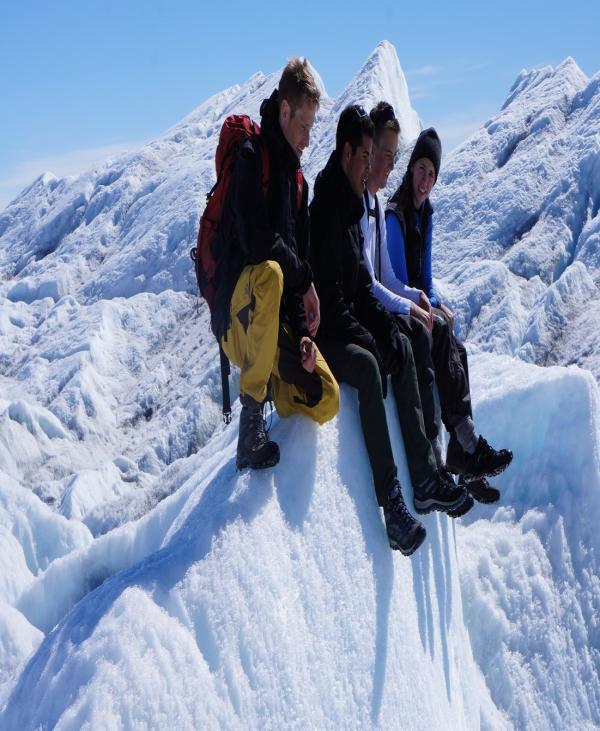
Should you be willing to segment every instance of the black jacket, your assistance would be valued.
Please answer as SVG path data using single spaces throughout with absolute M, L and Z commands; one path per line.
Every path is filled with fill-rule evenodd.
M 386 361 L 391 355 L 392 340 L 396 332 L 396 325 L 392 317 L 380 304 L 371 291 L 371 278 L 362 258 L 362 235 L 360 220 L 363 214 L 363 202 L 353 191 L 340 163 L 338 155 L 334 152 L 316 180 L 314 197 L 310 207 L 311 233 L 311 258 L 315 279 L 315 283 L 321 306 L 321 323 L 317 336 L 317 342 L 328 339 L 352 343 L 370 350 L 378 359 Z
M 312 282 L 312 272 L 307 260 L 309 252 L 308 188 L 303 178 L 302 200 L 299 208 L 297 176 L 301 164 L 282 133 L 278 119 L 277 90 L 261 105 L 261 135 L 247 140 L 239 151 L 234 172 L 222 213 L 217 246 L 219 250 L 219 279 L 216 296 L 217 336 L 223 335 L 229 325 L 229 303 L 241 271 L 247 265 L 257 264 L 269 259 L 279 262 L 284 276 L 284 291 L 281 308 L 281 318 L 289 323 L 297 336 L 308 335 L 302 298 Z M 269 159 L 268 185 L 266 197 L 263 187 L 262 152 L 261 145 L 265 145 Z

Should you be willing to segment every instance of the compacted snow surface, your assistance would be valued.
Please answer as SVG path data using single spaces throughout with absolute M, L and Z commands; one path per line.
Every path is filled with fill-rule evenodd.
M 233 111 L 254 115 L 280 76 L 259 74 L 209 99 L 156 141 L 76 178 L 39 177 L 0 216 L 0 729 L 274 728 L 321 729 L 597 728 L 600 724 L 600 415 L 597 293 L 600 276 L 600 76 L 589 81 L 570 58 L 558 67 L 521 73 L 500 113 L 444 160 L 433 200 L 438 285 L 469 345 L 476 425 L 492 444 L 513 448 L 516 460 L 496 482 L 504 497 L 497 506 L 479 506 L 458 522 L 441 515 L 426 516 L 427 542 L 410 560 L 389 550 L 358 423 L 356 395 L 344 386 L 339 417 L 321 428 L 302 418 L 272 419 L 272 433 L 283 451 L 279 466 L 261 473 L 235 472 L 239 403 L 229 426 L 221 422 L 218 359 L 203 303 L 196 301 L 190 257 L 204 194 L 214 182 L 213 157 L 221 122 Z M 392 101 L 402 124 L 404 154 L 388 188 L 398 184 L 419 125 L 394 48 L 383 41 L 337 100 L 325 93 L 304 166 L 311 183 L 333 148 L 336 116 L 348 102 Z M 386 404 L 402 482 L 410 506 L 411 488 L 394 404 Z

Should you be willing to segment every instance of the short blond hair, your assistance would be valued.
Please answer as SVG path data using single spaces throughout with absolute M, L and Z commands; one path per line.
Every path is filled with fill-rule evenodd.
M 309 67 L 307 59 L 293 58 L 287 64 L 283 71 L 281 78 L 279 82 L 278 93 L 279 102 L 286 100 L 290 106 L 292 115 L 305 99 L 318 107 L 320 102 L 320 91 L 317 85 L 314 77 Z

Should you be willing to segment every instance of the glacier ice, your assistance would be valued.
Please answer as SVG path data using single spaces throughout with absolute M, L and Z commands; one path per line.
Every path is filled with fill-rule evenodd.
M 374 497 L 352 393 L 344 388 L 339 418 L 321 429 L 297 417 L 272 423 L 283 450 L 280 466 L 261 475 L 234 472 L 237 406 L 230 426 L 221 422 L 218 359 L 203 303 L 197 302 L 188 251 L 194 243 L 202 198 L 214 181 L 213 154 L 223 117 L 237 110 L 254 115 L 279 78 L 261 73 L 208 99 L 158 139 L 71 179 L 40 175 L 0 215 L 0 728 L 395 728 L 592 728 L 600 725 L 600 589 L 597 529 L 600 505 L 598 316 L 595 301 L 600 278 L 600 76 L 587 79 L 571 58 L 559 65 L 520 74 L 499 113 L 444 159 L 435 195 L 434 274 L 470 348 L 476 424 L 491 443 L 514 448 L 515 462 L 497 482 L 504 495 L 499 507 L 481 506 L 457 523 L 443 516 L 426 516 L 427 543 L 410 561 L 390 552 Z M 395 50 L 383 41 L 336 100 L 325 91 L 304 166 L 310 182 L 331 152 L 336 115 L 347 101 L 391 100 L 402 123 L 403 156 L 388 185 L 397 185 L 420 124 Z M 402 483 L 411 492 L 396 414 L 387 406 Z

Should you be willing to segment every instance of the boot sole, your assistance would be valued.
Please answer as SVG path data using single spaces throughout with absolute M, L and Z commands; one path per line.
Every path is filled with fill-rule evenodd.
M 279 461 L 279 454 L 277 456 L 263 461 L 258 463 L 252 463 L 247 460 L 236 460 L 236 467 L 238 471 L 247 468 L 258 470 L 265 469 L 273 467 L 277 465 Z
M 511 459 L 505 464 L 498 467 L 494 470 L 486 472 L 482 474 L 476 474 L 465 472 L 455 465 L 446 463 L 446 469 L 453 474 L 461 476 L 468 482 L 472 482 L 487 477 L 493 477 L 499 475 L 509 467 L 512 461 L 512 456 Z
M 426 537 L 426 531 L 422 526 L 416 534 L 415 539 L 410 547 L 403 547 L 398 543 L 392 539 L 389 539 L 389 544 L 392 550 L 396 550 L 400 551 L 403 555 L 408 556 L 412 555 L 422 544 Z
M 498 489 L 490 485 L 485 477 L 481 478 L 476 478 L 469 481 L 461 477 L 458 484 L 465 487 L 473 499 L 479 503 L 488 505 L 496 503 L 500 500 L 501 494 Z M 477 492 L 478 488 L 473 489 L 474 485 L 478 483 L 483 483 L 483 489 L 496 491 L 487 497 Z
M 471 496 L 469 495 L 461 507 L 456 510 L 452 511 L 447 511 L 446 513 L 449 517 L 454 519 L 459 518 L 467 514 L 474 506 L 475 502 Z
M 435 511 L 442 512 L 454 511 L 460 508 L 467 499 L 469 494 L 465 491 L 463 491 L 459 498 L 452 502 L 447 502 L 445 503 L 433 498 L 422 500 L 413 499 L 415 510 L 418 514 L 424 515 Z

